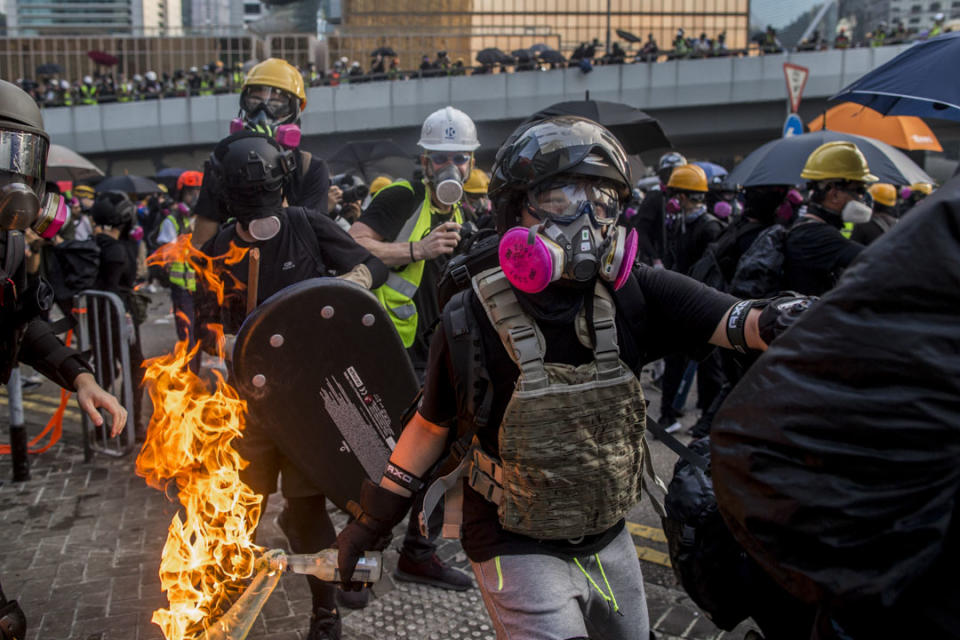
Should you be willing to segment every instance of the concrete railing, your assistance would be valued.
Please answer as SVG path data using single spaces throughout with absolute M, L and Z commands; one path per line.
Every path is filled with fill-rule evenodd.
M 622 102 L 650 110 L 779 101 L 787 100 L 782 64 L 789 61 L 811 69 L 804 97 L 825 98 L 900 53 L 905 45 L 734 58 L 721 58 L 600 66 L 587 74 L 574 69 L 352 84 L 308 89 L 308 107 L 301 120 L 304 136 L 418 126 L 428 113 L 450 103 L 464 110 L 478 122 L 520 119 L 541 108 L 560 101 L 583 99 L 588 92 L 591 99 Z M 45 124 L 54 141 L 84 154 L 208 145 L 226 136 L 229 121 L 238 114 L 237 94 L 44 109 Z

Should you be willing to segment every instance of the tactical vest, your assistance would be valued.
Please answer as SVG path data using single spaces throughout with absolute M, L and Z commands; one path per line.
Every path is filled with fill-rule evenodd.
M 476 438 L 457 468 L 430 486 L 425 497 L 421 523 L 423 529 L 440 496 L 446 492 L 444 537 L 458 537 L 461 518 L 458 511 L 462 497 L 461 479 L 498 507 L 498 519 L 505 530 L 539 539 L 575 539 L 609 530 L 640 501 L 644 468 L 656 483 L 644 440 L 646 422 L 643 390 L 635 375 L 619 358 L 613 299 L 600 282 L 594 291 L 592 321 L 587 319 L 586 304 L 575 320 L 576 338 L 594 353 L 594 361 L 579 366 L 545 362 L 546 342 L 535 320 L 524 312 L 500 267 L 479 273 L 472 281 L 473 290 L 521 374 L 498 429 L 499 459 L 484 452 Z
M 171 284 L 186 290 L 192 293 L 196 291 L 196 271 L 185 261 L 175 261 L 170 263 L 169 268 L 169 280 Z M 181 223 L 178 215 L 170 215 L 166 218 L 173 223 L 176 232 L 178 236 L 189 231 L 189 225 L 185 222 Z
M 420 286 L 425 266 L 425 260 L 418 260 L 409 263 L 398 270 L 391 270 L 385 284 L 373 291 L 393 322 L 405 348 L 411 347 L 415 339 L 418 321 L 418 314 L 413 298 Z M 423 202 L 418 211 L 409 218 L 393 241 L 406 243 L 419 241 L 432 231 L 430 226 L 432 207 L 429 190 L 426 188 Z M 404 187 L 414 192 L 413 186 L 407 180 L 399 180 L 383 189 Z M 452 220 L 462 224 L 463 216 L 460 205 L 455 204 L 453 210 Z

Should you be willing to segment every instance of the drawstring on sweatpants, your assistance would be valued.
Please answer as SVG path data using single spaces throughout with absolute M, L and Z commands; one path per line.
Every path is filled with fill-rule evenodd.
M 607 602 L 611 602 L 616 613 L 622 616 L 622 612 L 620 612 L 619 607 L 614 594 L 607 579 L 598 554 L 594 554 L 595 558 L 609 595 L 605 594 L 602 590 L 581 564 L 578 558 L 574 558 L 575 563 L 588 580 L 593 587 L 601 596 Z

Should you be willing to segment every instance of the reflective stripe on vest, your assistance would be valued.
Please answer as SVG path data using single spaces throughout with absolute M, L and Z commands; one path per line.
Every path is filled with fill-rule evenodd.
M 411 347 L 415 339 L 418 321 L 418 314 L 413 299 L 421 283 L 425 261 L 421 260 L 409 263 L 397 271 L 391 271 L 385 284 L 373 291 L 381 304 L 387 311 L 405 347 Z M 430 190 L 426 188 L 423 202 L 416 214 L 412 215 L 396 237 L 394 242 L 412 242 L 420 240 L 430 232 L 431 214 Z M 390 188 L 404 187 L 414 192 L 413 186 L 407 180 L 398 180 L 379 191 L 378 195 Z M 464 221 L 459 205 L 454 205 L 453 220 L 460 224 Z
M 185 261 L 176 261 L 169 264 L 169 280 L 171 284 L 177 286 L 190 292 L 196 292 L 196 274 L 194 269 Z M 176 215 L 170 215 L 166 218 L 171 221 L 178 236 L 187 231 L 185 224 L 182 230 L 180 222 Z

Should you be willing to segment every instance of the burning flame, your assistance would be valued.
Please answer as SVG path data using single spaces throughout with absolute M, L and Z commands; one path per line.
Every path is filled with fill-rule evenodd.
M 239 479 L 239 471 L 247 465 L 232 446 L 245 427 L 246 404 L 217 371 L 212 386 L 191 372 L 188 365 L 199 347 L 189 349 L 186 342 L 178 342 L 173 353 L 146 361 L 145 381 L 154 407 L 145 442 L 137 460 L 137 472 L 152 486 L 175 494 L 183 509 L 171 522 L 160 565 L 161 588 L 168 594 L 169 608 L 155 611 L 151 620 L 160 627 L 167 640 L 186 640 L 196 638 L 230 607 L 254 572 L 254 564 L 263 549 L 253 543 L 253 534 L 261 514 L 261 498 Z M 197 276 L 222 304 L 225 286 L 224 277 L 232 278 L 231 287 L 243 286 L 223 268 L 241 261 L 246 250 L 232 245 L 227 255 L 211 258 L 190 246 L 190 236 L 185 234 L 148 257 L 148 264 L 166 264 L 174 261 L 187 262 L 197 271 Z M 224 343 L 221 327 L 208 327 L 218 332 L 220 351 Z

